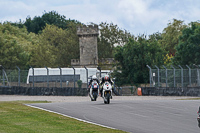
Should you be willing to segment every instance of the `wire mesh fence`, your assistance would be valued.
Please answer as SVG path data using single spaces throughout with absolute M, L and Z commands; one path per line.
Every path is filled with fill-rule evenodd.
M 0 86 L 12 86 L 31 87 L 51 87 L 49 88 L 55 87 L 59 88 L 68 87 L 78 87 L 78 86 L 77 82 L 80 77 L 79 75 L 33 75 L 31 74 L 30 76 L 30 72 L 29 70 L 11 69 L 13 70 L 7 69 L 1 69 L 0 72 Z M 86 83 L 82 83 L 81 87 L 86 89 L 87 85 Z
M 31 68 L 28 70 L 21 70 L 21 69 L 17 67 L 16 69 L 5 69 L 4 67 L 0 67 L 0 94 L 6 94 L 39 95 L 80 95 L 84 96 L 88 93 L 87 89 L 88 87 L 88 83 L 91 78 L 92 74 L 100 74 L 100 77 L 108 72 L 102 72 L 97 70 L 93 68 L 78 68 L 74 69 L 70 68 Z M 115 95 L 121 95 L 122 90 L 118 88 L 113 91 Z M 114 85 L 115 87 L 115 82 Z
M 199 87 L 200 85 L 200 68 L 192 69 L 188 67 L 188 69 L 182 68 L 181 65 L 179 69 L 172 67 L 171 69 L 167 69 L 166 67 L 159 69 L 157 66 L 156 69 L 150 69 L 152 68 L 148 66 L 149 70 L 150 86 L 155 87 Z

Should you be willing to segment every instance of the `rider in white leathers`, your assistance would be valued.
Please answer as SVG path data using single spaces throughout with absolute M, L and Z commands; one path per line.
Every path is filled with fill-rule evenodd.
M 99 85 L 99 81 L 96 76 L 97 75 L 93 75 L 90 81 L 89 80 L 88 92 L 90 90 L 91 84 L 95 79 Z

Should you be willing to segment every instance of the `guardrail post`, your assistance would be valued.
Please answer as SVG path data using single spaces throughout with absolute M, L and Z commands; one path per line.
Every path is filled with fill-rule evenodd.
M 186 66 L 189 70 L 189 85 L 191 88 L 191 69 L 187 64 Z

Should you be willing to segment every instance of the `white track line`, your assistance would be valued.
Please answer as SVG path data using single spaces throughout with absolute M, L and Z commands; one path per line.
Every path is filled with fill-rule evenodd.
M 103 127 L 111 129 L 113 129 L 118 130 L 115 128 L 111 127 L 96 123 L 81 119 L 67 115 L 53 111 L 38 107 L 32 105 L 24 104 L 27 106 L 38 109 L 53 113 L 57 114 L 71 118 L 75 119 L 79 121 L 85 122 L 91 124 L 97 125 Z

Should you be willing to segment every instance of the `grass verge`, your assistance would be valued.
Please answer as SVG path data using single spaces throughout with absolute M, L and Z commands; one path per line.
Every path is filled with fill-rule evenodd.
M 39 101 L 35 102 L 25 101 L 15 101 L 13 102 L 0 102 L 0 133 L 109 133 L 126 133 L 123 131 L 110 129 L 91 124 L 86 123 L 70 118 L 60 115 L 29 107 L 23 104 L 32 103 L 43 103 L 48 101 Z

